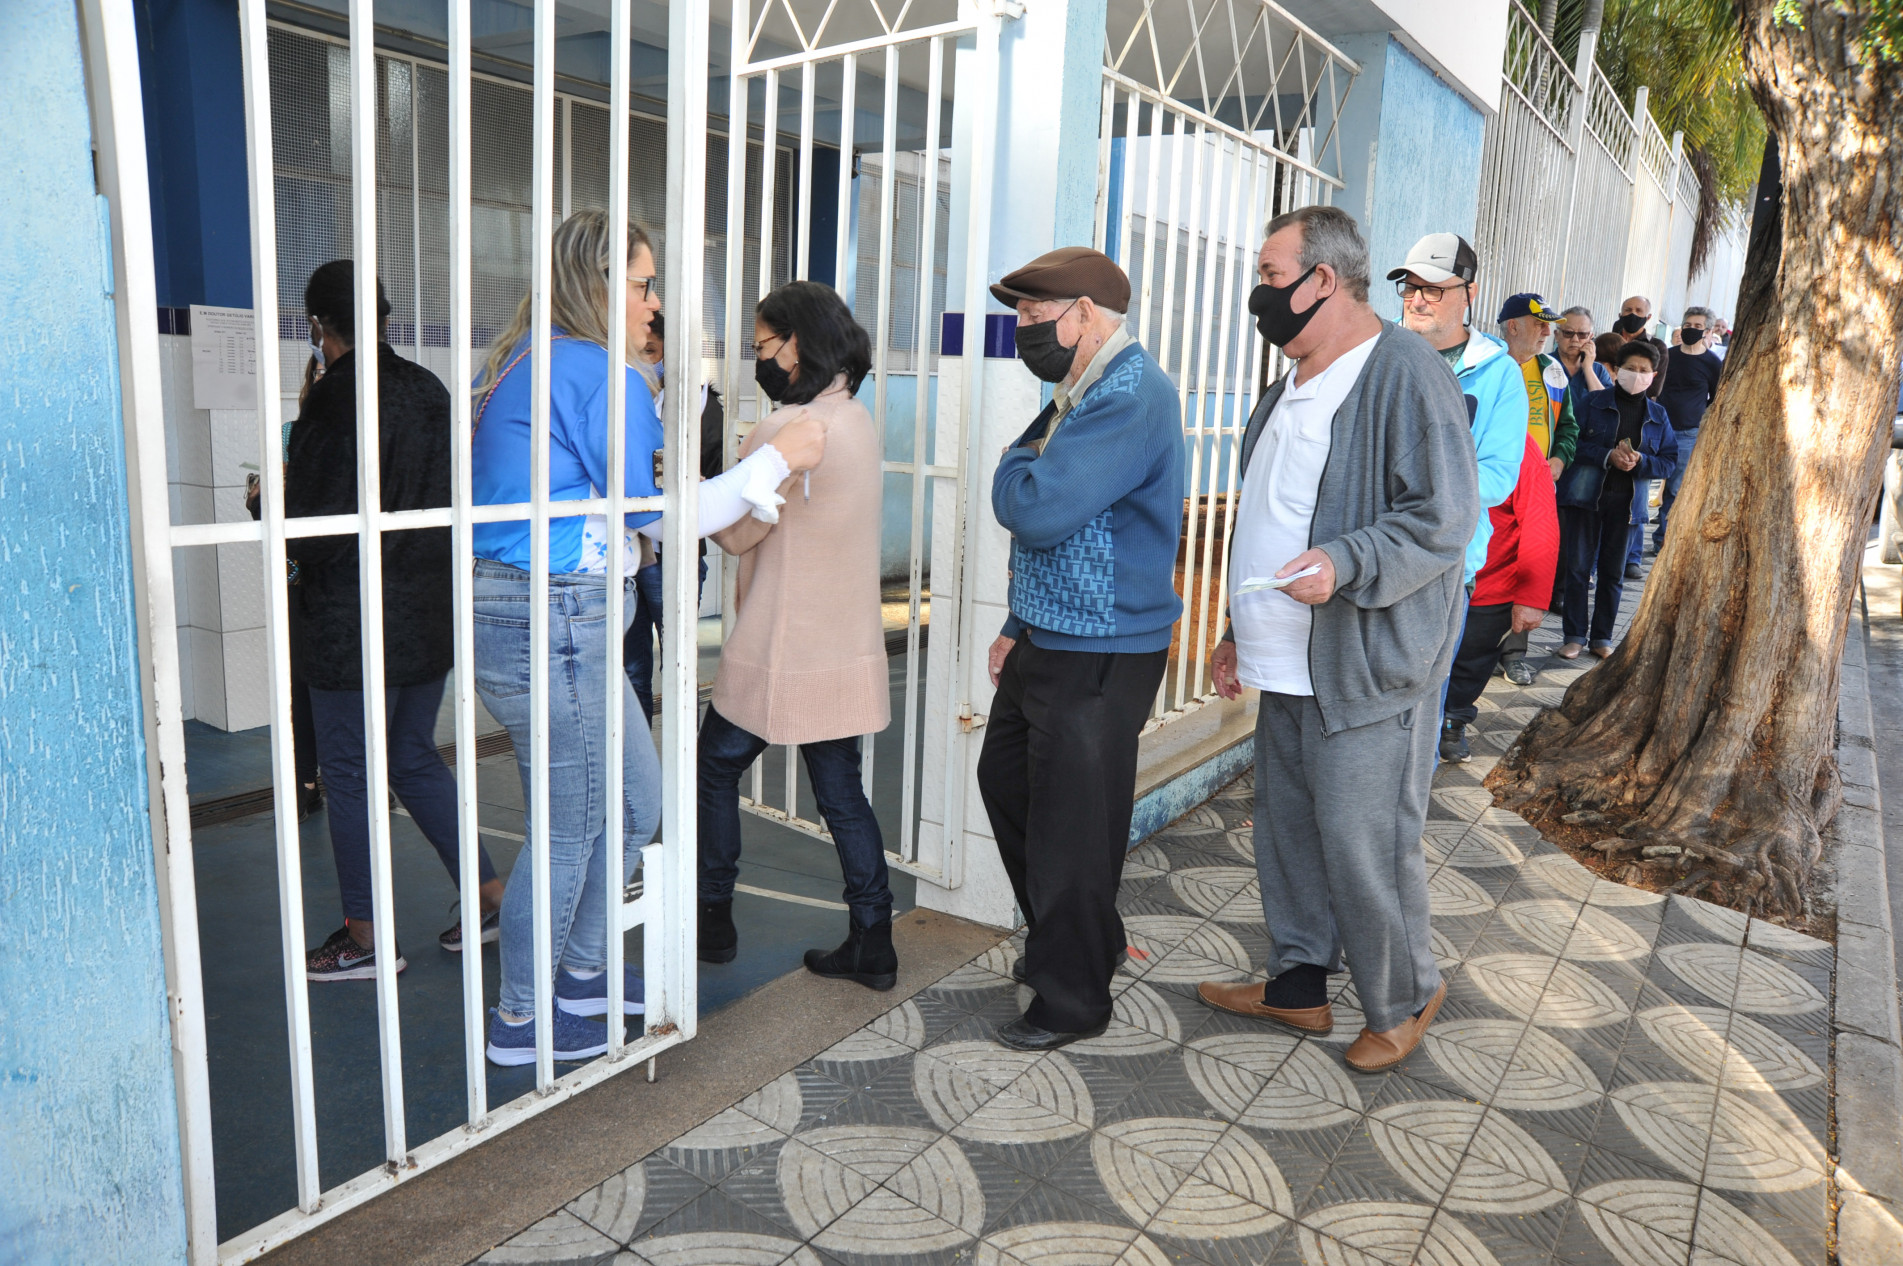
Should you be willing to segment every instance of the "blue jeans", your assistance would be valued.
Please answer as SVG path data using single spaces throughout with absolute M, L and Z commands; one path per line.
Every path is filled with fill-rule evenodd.
M 799 745 L 817 805 L 835 842 L 844 878 L 844 899 L 857 926 L 870 927 L 890 917 L 893 902 L 881 830 L 861 785 L 860 739 L 853 737 Z M 769 742 L 733 724 L 709 705 L 699 733 L 698 751 L 699 900 L 720 903 L 732 900 L 741 846 L 738 782 Z
M 345 919 L 368 922 L 374 919 L 369 845 L 364 691 L 308 690 L 317 761 L 321 764 L 328 805 L 329 828 Z M 460 881 L 456 781 L 437 749 L 433 734 L 445 686 L 444 678 L 418 685 L 387 688 L 385 709 L 388 784 L 439 855 L 453 883 Z M 496 872 L 489 856 L 478 844 L 481 883 L 495 879 Z
M 1631 564 L 1641 564 L 1643 556 L 1644 534 L 1645 526 L 1650 522 L 1649 495 L 1651 479 L 1635 479 L 1624 561 Z
M 1558 507 L 1564 551 L 1560 564 L 1565 579 L 1561 610 L 1564 641 L 1604 648 L 1612 645 L 1612 636 L 1622 598 L 1626 541 L 1619 528 L 1627 519 L 1626 507 L 1616 502 L 1591 509 L 1567 506 Z M 1595 564 L 1598 572 L 1597 587 L 1588 617 L 1588 593 Z
M 550 576 L 548 611 L 549 906 L 553 963 L 576 972 L 600 971 L 605 965 L 607 940 L 606 856 L 609 814 L 605 799 L 606 729 L 606 581 L 601 573 Z M 530 675 L 529 574 L 504 564 L 479 559 L 474 570 L 474 678 L 486 709 L 508 729 L 514 744 L 526 804 L 530 800 Z M 511 872 L 500 914 L 500 1007 L 513 1016 L 532 1015 L 534 1002 L 533 847 L 523 847 Z M 624 718 L 622 837 L 624 875 L 631 873 L 640 847 L 651 841 L 660 819 L 660 774 L 657 750 L 638 717 L 632 690 L 624 681 Z M 524 835 L 534 836 L 526 809 Z
M 1698 428 L 1675 432 L 1678 446 L 1677 464 L 1672 473 L 1666 480 L 1653 538 L 1654 550 L 1662 549 L 1669 513 L 1677 498 L 1698 434 Z
M 653 716 L 653 698 L 654 640 L 663 627 L 663 593 L 661 565 L 657 562 L 638 570 L 633 579 L 633 619 L 624 641 L 624 665 L 644 715 L 651 723 Z M 704 557 L 699 560 L 699 592 L 703 592 L 708 568 Z

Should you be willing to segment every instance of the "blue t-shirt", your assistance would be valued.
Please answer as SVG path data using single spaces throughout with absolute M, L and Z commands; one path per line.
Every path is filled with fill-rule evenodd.
M 607 487 L 607 351 L 598 345 L 554 332 L 550 359 L 550 501 L 577 500 L 601 495 Z M 480 411 L 472 444 L 473 501 L 480 505 L 523 503 L 531 499 L 530 405 L 533 363 L 518 345 L 504 365 L 514 365 L 477 407 Z M 663 430 L 647 385 L 635 368 L 626 367 L 625 494 L 631 497 L 657 496 L 652 455 L 663 447 Z M 553 574 L 609 571 L 608 538 L 600 516 L 551 517 L 549 572 Z M 475 556 L 530 569 L 530 524 L 526 519 L 475 525 L 472 536 Z M 656 512 L 628 512 L 626 527 L 635 528 L 660 517 Z

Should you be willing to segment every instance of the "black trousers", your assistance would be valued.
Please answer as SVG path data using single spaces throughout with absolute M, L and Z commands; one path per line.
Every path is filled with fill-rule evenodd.
M 1108 1021 L 1112 1008 L 1110 979 L 1127 945 L 1115 903 L 1128 843 L 1134 796 L 1138 737 L 1165 672 L 1168 652 L 1106 653 L 1046 650 L 1021 637 L 1004 662 L 976 774 L 1002 860 L 1028 928 L 1025 956 L 1029 984 L 1038 996 L 1025 1013 L 1030 1022 L 1056 1032 L 1084 1032 Z
M 1502 653 L 1511 624 L 1512 603 L 1502 603 L 1468 607 L 1462 640 L 1452 664 L 1444 714 L 1446 721 L 1462 725 L 1472 725 L 1478 716 L 1476 701 L 1483 692 Z

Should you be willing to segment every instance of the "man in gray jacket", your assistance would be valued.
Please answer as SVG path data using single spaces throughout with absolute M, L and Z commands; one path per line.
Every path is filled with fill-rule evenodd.
M 1321 1036 L 1334 1025 L 1326 980 L 1346 960 L 1368 1022 L 1345 1055 L 1351 1068 L 1372 1073 L 1398 1064 L 1416 1046 L 1445 994 L 1430 943 L 1427 879 L 1420 841 L 1434 761 L 1440 689 L 1458 642 L 1464 555 L 1480 514 L 1475 453 L 1465 400 L 1444 359 L 1422 337 L 1380 319 L 1368 305 L 1368 251 L 1352 217 L 1335 208 L 1309 206 L 1271 220 L 1257 261 L 1260 281 L 1249 302 L 1262 335 L 1298 364 L 1268 390 L 1251 418 L 1242 443 L 1243 476 L 1232 547 L 1231 625 L 1211 660 L 1217 690 L 1231 700 L 1246 686 L 1262 691 L 1256 738 L 1255 848 L 1272 954 L 1268 985 L 1203 983 L 1198 994 L 1212 1007 Z

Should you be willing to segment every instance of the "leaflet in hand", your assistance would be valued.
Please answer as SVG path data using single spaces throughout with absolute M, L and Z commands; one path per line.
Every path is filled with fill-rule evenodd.
M 1266 578 L 1248 578 L 1233 592 L 1237 595 L 1266 590 L 1280 590 L 1300 579 L 1319 574 L 1322 569 L 1319 563 L 1286 576 Z

